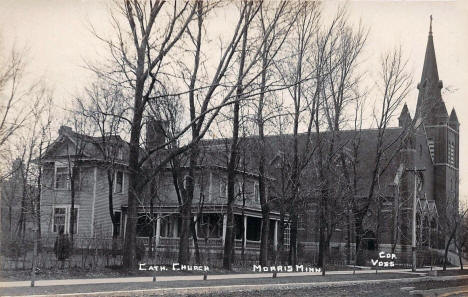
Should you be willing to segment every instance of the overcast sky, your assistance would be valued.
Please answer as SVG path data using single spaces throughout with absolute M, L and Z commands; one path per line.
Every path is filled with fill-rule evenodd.
M 350 1 L 349 6 L 351 19 L 356 22 L 360 20 L 371 29 L 366 48 L 365 56 L 371 64 L 377 62 L 380 54 L 384 51 L 401 45 L 410 61 L 410 69 L 414 76 L 414 88 L 406 100 L 413 115 L 417 98 L 416 83 L 420 80 L 429 26 L 429 16 L 433 14 L 433 32 L 439 75 L 445 86 L 451 86 L 457 91 L 447 93 L 443 96 L 449 113 L 454 106 L 461 124 L 460 163 L 460 197 L 468 202 L 468 162 L 468 132 L 465 133 L 465 119 L 468 115 L 468 41 L 468 4 L 466 0 L 452 1 L 382 1 Z M 89 32 L 88 25 L 89 21 L 103 33 L 108 27 L 108 6 L 112 1 L 78 0 L 0 0 L 0 46 L 7 50 L 13 43 L 29 47 L 29 72 L 35 76 L 42 76 L 55 91 L 55 104 L 60 108 L 69 107 L 74 94 L 80 92 L 90 75 L 83 67 L 85 58 L 96 58 L 101 45 Z M 333 1 L 326 1 L 326 11 L 331 12 L 338 3 Z M 226 22 L 222 19 L 227 14 L 220 14 L 219 20 L 220 30 Z

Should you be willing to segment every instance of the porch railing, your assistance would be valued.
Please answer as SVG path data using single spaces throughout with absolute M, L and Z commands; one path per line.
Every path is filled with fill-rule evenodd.
M 219 248 L 223 247 L 223 238 L 210 238 L 206 239 L 202 238 L 198 238 L 198 246 L 201 248 Z M 157 238 L 153 237 L 153 246 L 158 248 L 165 247 L 177 247 L 179 244 L 179 238 L 160 237 L 158 245 L 156 247 L 156 239 Z M 246 240 L 245 245 L 247 249 L 260 249 L 260 241 Z M 143 243 L 145 247 L 149 247 L 149 241 L 148 237 L 138 237 L 137 240 L 142 243 Z M 236 239 L 235 242 L 235 246 L 238 250 L 242 248 L 242 240 Z M 192 247 L 194 246 L 193 239 L 194 238 L 190 238 L 190 246 Z

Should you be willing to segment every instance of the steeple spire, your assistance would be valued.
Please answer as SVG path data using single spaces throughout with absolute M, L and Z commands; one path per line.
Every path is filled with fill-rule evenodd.
M 429 35 L 432 35 L 432 21 L 433 19 L 431 14 L 430 17 L 430 22 Z
M 445 105 L 442 100 L 441 91 L 443 85 L 439 77 L 434 46 L 432 27 L 432 14 L 430 20 L 429 34 L 426 49 L 424 64 L 421 79 L 418 85 L 419 92 L 416 110 L 416 116 L 421 118 L 426 122 L 438 123 L 448 120 L 448 114 Z

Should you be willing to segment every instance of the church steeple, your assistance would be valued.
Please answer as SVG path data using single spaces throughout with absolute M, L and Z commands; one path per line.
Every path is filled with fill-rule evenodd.
M 443 86 L 442 82 L 439 77 L 435 53 L 432 29 L 432 14 L 430 20 L 429 34 L 426 49 L 425 57 L 421 79 L 418 85 L 419 92 L 416 110 L 416 115 L 424 120 L 425 123 L 438 124 L 442 122 L 446 122 L 448 118 L 448 114 L 444 102 L 442 101 L 441 90 Z

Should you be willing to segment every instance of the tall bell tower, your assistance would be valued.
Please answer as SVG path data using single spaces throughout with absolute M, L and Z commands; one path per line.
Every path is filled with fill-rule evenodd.
M 449 116 L 444 102 L 442 98 L 441 91 L 443 84 L 439 77 L 436 60 L 433 37 L 432 26 L 432 15 L 431 17 L 430 26 L 421 80 L 418 84 L 418 88 L 419 92 L 416 110 L 417 124 L 426 131 L 427 141 L 432 157 L 434 168 L 434 197 L 441 222 L 445 221 L 447 217 L 453 216 L 454 211 L 458 211 L 459 191 L 459 122 L 454 108 Z

